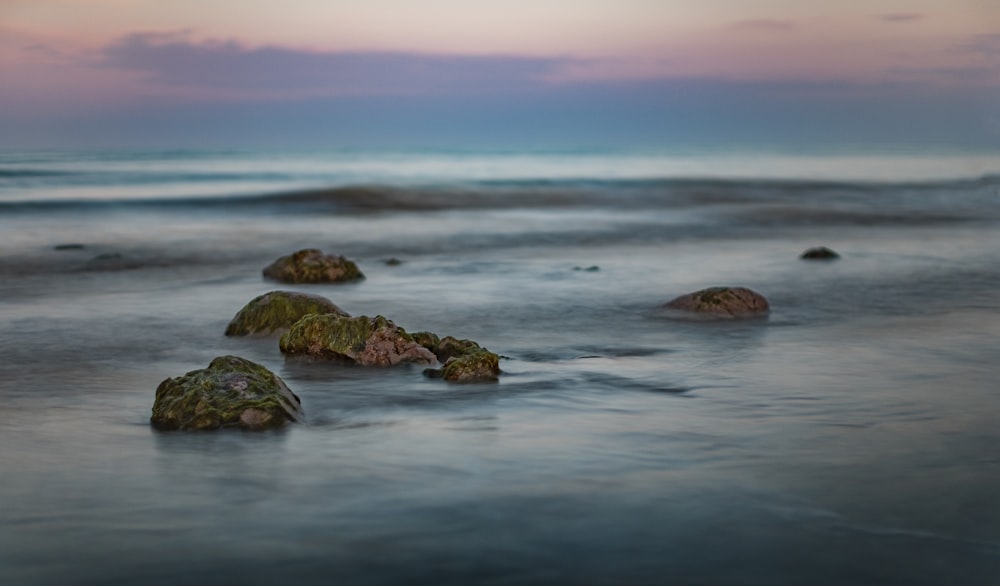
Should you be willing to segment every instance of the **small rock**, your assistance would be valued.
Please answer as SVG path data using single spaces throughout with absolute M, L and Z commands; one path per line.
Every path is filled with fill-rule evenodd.
M 387 266 L 398 266 L 404 263 L 399 259 L 393 257 L 385 260 L 384 263 Z
M 307 315 L 293 325 L 289 331 L 280 338 L 279 347 L 282 353 L 344 360 L 364 366 L 390 366 L 403 363 L 435 364 L 436 356 L 416 341 L 404 330 L 382 316 L 371 317 L 361 316 L 352 318 L 330 314 L 320 315 Z
M 811 248 L 802 253 L 800 257 L 801 259 L 810 260 L 834 260 L 840 258 L 839 254 L 833 250 L 824 246 Z
M 286 332 L 296 321 L 309 314 L 333 314 L 348 316 L 348 314 L 331 301 L 321 296 L 288 291 L 273 291 L 254 298 L 236 314 L 229 324 L 225 332 L 226 336 L 268 335 Z
M 463 383 L 476 382 L 497 382 L 500 373 L 498 355 L 486 350 L 479 351 L 448 359 L 440 370 L 440 377 L 447 381 Z M 432 376 L 437 376 L 437 373 L 432 373 Z
M 429 377 L 444 379 L 451 382 L 497 382 L 500 371 L 498 364 L 499 356 L 483 348 L 476 342 L 466 339 L 459 339 L 449 336 L 442 338 L 428 332 L 421 332 L 413 336 L 432 352 L 443 365 L 441 369 L 425 369 L 424 374 Z
M 342 256 L 328 255 L 317 249 L 302 249 L 291 255 L 281 257 L 263 270 L 263 276 L 269 279 L 289 283 L 329 283 L 351 281 L 365 278 L 354 262 L 349 260 Z
M 76 250 L 81 250 L 85 248 L 83 244 L 76 243 L 67 243 L 63 244 L 57 244 L 52 248 L 57 251 Z
M 205 430 L 223 427 L 240 427 L 246 429 L 261 429 L 278 427 L 290 422 L 300 421 L 303 417 L 299 399 L 279 377 L 260 365 L 236 356 L 222 356 L 213 360 L 207 368 L 190 372 L 180 377 L 166 379 L 157 388 L 151 419 L 152 425 L 160 429 L 171 430 Z
M 574 271 L 596 272 L 600 270 L 600 267 L 596 265 L 593 265 L 585 268 L 578 266 L 574 267 Z
M 769 303 L 763 296 L 749 289 L 738 287 L 713 287 L 678 297 L 669 302 L 665 306 L 670 308 L 697 313 L 731 317 L 748 317 L 764 315 L 769 312 Z
M 117 271 L 137 269 L 142 267 L 142 263 L 137 260 L 128 258 L 119 253 L 103 253 L 92 258 L 86 262 L 84 269 L 92 271 Z

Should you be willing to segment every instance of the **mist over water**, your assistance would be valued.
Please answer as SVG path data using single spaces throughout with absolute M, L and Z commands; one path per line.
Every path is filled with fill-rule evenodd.
M 743 155 L 670 157 L 645 153 L 338 153 L 177 153 L 9 153 L 0 158 L 0 468 L 0 582 L 12 584 L 234 582 L 451 583 L 728 584 L 993 583 L 1000 574 L 1000 462 L 996 381 L 1000 327 L 1000 160 L 991 155 Z M 367 369 L 283 359 L 273 338 L 225 338 L 227 321 L 252 297 L 279 288 L 322 294 L 353 315 L 385 315 L 404 328 L 473 339 L 504 357 L 499 384 L 454 385 L 423 377 L 419 368 Z M 156 386 L 225 354 L 237 354 L 271 368 L 302 400 L 306 422 L 277 432 L 162 433 L 147 424 Z M 263 281 L 259 271 L 277 257 L 308 246 L 347 255 L 368 277 L 350 285 L 287 286 Z M 713 285 L 748 286 L 770 299 L 771 315 L 759 320 L 694 320 L 660 309 L 672 297 Z M 797 257 L 816 244 L 838 250 L 839 261 L 814 263 Z

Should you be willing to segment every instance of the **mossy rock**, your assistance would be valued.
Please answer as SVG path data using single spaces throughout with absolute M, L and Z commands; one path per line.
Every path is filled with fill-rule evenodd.
M 769 303 L 765 297 L 749 289 L 740 287 L 712 287 L 678 297 L 667 303 L 665 307 L 691 312 L 726 317 L 750 317 L 766 315 L 769 311 Z
M 459 339 L 449 336 L 442 337 L 432 350 L 441 363 L 445 363 L 451 358 L 464 356 L 484 350 L 479 344 L 471 340 L 465 339 Z
M 440 337 L 430 331 L 423 331 L 410 334 L 414 341 L 434 353 L 434 350 L 440 342 Z
M 289 331 L 281 337 L 279 344 L 281 352 L 290 355 L 299 355 L 342 360 L 366 366 L 390 366 L 402 363 L 435 364 L 436 359 L 433 353 L 416 341 L 404 330 L 383 316 L 344 317 L 332 314 L 319 315 L 307 315 L 293 325 Z
M 289 283 L 329 283 L 353 281 L 365 278 L 355 263 L 342 256 L 324 254 L 320 249 L 304 249 L 287 256 L 281 257 L 263 270 L 263 276 L 272 280 Z
M 254 298 L 237 313 L 229 324 L 225 332 L 226 336 L 269 335 L 286 332 L 296 321 L 309 314 L 333 314 L 345 316 L 349 315 L 331 301 L 321 296 L 288 291 L 273 291 Z
M 806 260 L 835 260 L 840 258 L 839 254 L 830 248 L 823 246 L 811 248 L 801 254 L 800 258 Z
M 447 381 L 461 383 L 486 382 L 497 382 L 500 373 L 499 362 L 499 355 L 483 349 L 448 359 L 440 369 L 425 369 L 425 375 L 435 378 L 442 378 Z
M 499 356 L 487 350 L 474 341 L 466 339 L 459 339 L 449 336 L 439 338 L 435 335 L 428 332 L 421 332 L 421 339 L 426 347 L 431 350 L 443 365 L 441 369 L 428 369 L 424 371 L 425 375 L 434 378 L 442 378 L 451 382 L 496 382 L 500 373 L 499 364 Z
M 236 356 L 227 355 L 215 358 L 207 368 L 192 371 L 180 377 L 166 379 L 158 386 L 150 422 L 157 428 L 168 430 L 207 430 L 225 427 L 237 427 L 254 430 L 279 427 L 288 423 L 302 420 L 303 416 L 299 399 L 280 378 L 261 365 Z

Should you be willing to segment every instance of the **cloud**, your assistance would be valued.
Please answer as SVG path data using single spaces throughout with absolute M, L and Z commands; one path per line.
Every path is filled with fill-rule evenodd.
M 162 88 L 185 89 L 277 96 L 477 93 L 535 87 L 573 61 L 568 59 L 512 56 L 468 56 L 438 55 L 398 52 L 324 52 L 274 46 L 252 47 L 236 41 L 193 41 L 187 31 L 134 33 L 120 39 L 103 50 L 103 66 L 137 71 Z
M 959 47 L 960 49 L 974 52 L 988 57 L 1000 55 L 1000 34 L 996 33 L 994 34 L 985 34 L 975 36 Z
M 751 20 L 744 20 L 732 23 L 729 27 L 730 30 L 741 32 L 762 33 L 780 33 L 789 32 L 795 29 L 796 25 L 793 21 L 773 19 L 753 19 Z
M 925 14 L 917 13 L 887 13 L 885 14 L 876 15 L 876 18 L 883 23 L 896 24 L 909 23 L 924 19 Z

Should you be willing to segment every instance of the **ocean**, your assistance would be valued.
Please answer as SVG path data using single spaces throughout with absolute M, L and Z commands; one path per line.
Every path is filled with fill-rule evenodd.
M 311 150 L 0 152 L 0 584 L 252 584 L 1000 584 L 1000 264 L 1000 153 L 900 150 L 573 150 L 477 151 L 412 149 L 391 151 Z M 406 329 L 472 339 L 502 356 L 499 383 L 458 385 L 423 376 L 420 367 L 366 368 L 283 359 L 275 338 L 226 338 L 225 325 L 250 298 L 278 288 L 321 294 L 354 315 L 384 315 Z M 278 431 L 161 432 L 148 423 L 159 382 L 198 369 L 229 353 L 270 367 L 300 397 L 307 420 Z M 285 285 L 263 281 L 260 270 L 278 257 L 309 246 L 356 260 L 367 279 L 339 285 Z M 694 319 L 661 308 L 677 295 L 716 285 L 745 286 L 766 296 L 772 309 L 765 319 Z M 799 254 L 821 244 L 841 254 L 834 262 L 803 261 Z

